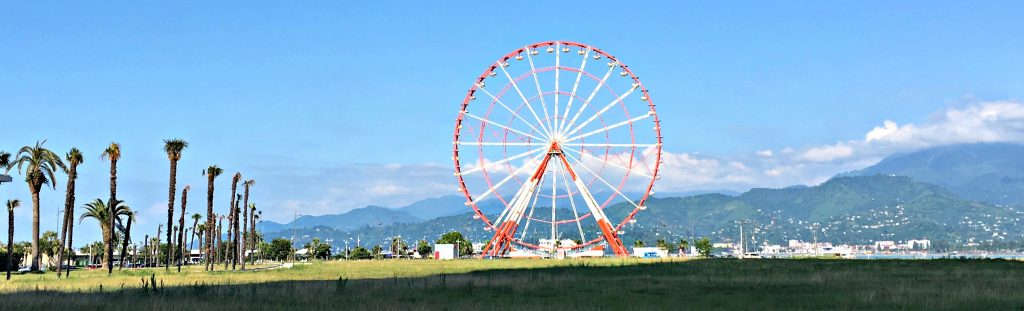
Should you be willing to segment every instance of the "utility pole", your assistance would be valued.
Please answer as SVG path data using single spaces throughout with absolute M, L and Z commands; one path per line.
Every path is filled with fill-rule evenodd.
M 812 227 L 812 235 L 814 251 L 814 256 L 818 256 L 818 248 L 817 237 L 818 223 L 813 223 L 811 229 Z
M 739 222 L 740 240 L 740 253 L 738 257 L 739 259 L 743 259 L 745 255 L 745 246 L 743 232 L 743 226 L 744 222 Z

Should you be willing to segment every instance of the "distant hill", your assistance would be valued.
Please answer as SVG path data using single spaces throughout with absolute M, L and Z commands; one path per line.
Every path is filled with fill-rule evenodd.
M 891 174 L 910 177 L 916 180 L 943 186 L 963 198 L 996 204 L 1017 205 L 1024 203 L 1024 145 L 999 143 L 986 143 L 984 144 L 966 144 L 936 147 L 905 154 L 890 156 L 873 166 L 843 175 L 849 176 L 858 175 Z
M 314 216 L 312 215 L 304 215 L 287 224 L 281 224 L 274 222 L 266 221 L 260 224 L 260 229 L 266 232 L 288 230 L 299 228 L 328 227 L 340 230 L 355 230 L 365 226 L 387 226 L 396 223 L 402 222 L 406 223 L 411 222 L 419 222 L 424 220 L 405 211 L 376 206 L 370 206 L 362 208 L 355 209 L 345 213 Z
M 748 220 L 747 233 L 751 240 L 779 243 L 789 239 L 811 240 L 814 231 L 820 241 L 864 243 L 875 240 L 901 240 L 923 238 L 953 241 L 980 241 L 1024 238 L 1020 213 L 1011 208 L 994 206 L 962 199 L 942 187 L 913 180 L 908 177 L 883 175 L 837 177 L 818 186 L 775 189 L 753 189 L 738 196 L 708 194 L 679 198 L 655 198 L 649 201 L 648 209 L 638 214 L 636 223 L 623 227 L 625 241 L 643 240 L 650 243 L 659 238 L 677 239 L 692 236 L 710 236 L 720 241 L 738 238 L 737 221 Z M 400 235 L 408 239 L 433 239 L 442 233 L 457 229 L 478 242 L 491 237 L 492 232 L 484 231 L 479 220 L 473 219 L 470 212 L 425 221 L 402 223 L 386 226 L 366 226 L 354 231 L 337 230 L 313 232 L 308 230 L 309 238 L 318 235 L 338 241 L 358 237 L 363 241 L 380 241 L 388 237 Z M 579 239 L 578 229 L 573 225 L 558 226 L 558 231 L 563 238 Z M 607 208 L 613 219 L 620 219 L 627 209 L 620 205 Z M 550 231 L 550 225 L 534 223 L 529 230 L 543 235 Z M 584 221 L 584 233 L 592 238 L 597 231 L 590 222 Z M 551 208 L 537 207 L 542 215 Z M 560 208 L 559 213 L 571 212 Z

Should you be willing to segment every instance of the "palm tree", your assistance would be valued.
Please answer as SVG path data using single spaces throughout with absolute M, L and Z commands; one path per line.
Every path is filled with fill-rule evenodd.
M 120 258 L 119 271 L 125 266 L 127 254 L 127 248 L 130 243 L 131 239 L 130 238 L 131 226 L 135 217 L 135 212 L 129 211 L 126 216 L 127 216 L 127 224 L 124 230 L 124 237 L 120 254 Z M 127 208 L 127 206 L 124 207 Z
M 258 241 L 256 238 L 256 229 L 255 225 L 259 216 L 256 213 L 256 203 L 249 203 L 248 208 L 250 211 L 251 218 L 250 216 L 250 241 L 252 242 L 249 247 L 253 252 L 254 256 L 257 249 Z M 255 258 L 252 258 L 253 264 L 255 264 Z
M 120 144 L 113 142 L 104 151 L 101 155 L 101 160 L 109 159 L 110 163 L 110 196 L 106 206 L 110 209 L 107 213 L 111 214 L 115 214 L 114 209 L 117 204 L 116 193 L 117 183 L 116 179 L 117 169 L 117 162 L 121 156 Z M 105 247 L 108 253 L 105 258 L 113 259 L 113 235 L 109 235 L 105 243 L 110 244 Z M 112 261 L 107 261 L 108 270 L 108 274 L 112 273 L 113 268 Z M 114 222 L 117 217 L 113 217 L 109 219 L 111 228 L 114 228 Z
M 228 217 L 229 221 L 228 234 L 228 242 L 231 247 L 230 251 L 225 252 L 232 255 L 230 257 L 232 271 L 236 269 L 238 244 L 239 239 L 238 230 L 239 219 L 238 216 L 239 206 L 241 199 L 240 193 L 233 204 L 233 213 Z
M 220 250 L 223 246 L 224 242 L 222 238 L 223 221 L 225 216 L 219 215 L 219 220 L 216 227 L 216 239 L 217 243 L 215 246 L 217 253 L 217 260 L 219 263 L 221 256 L 222 252 Z M 211 271 L 214 269 L 211 265 Z
M 242 227 L 242 232 L 245 232 L 245 237 L 239 246 L 240 252 L 239 259 L 241 262 L 241 269 L 245 271 L 245 255 L 246 247 L 250 245 L 249 238 L 251 238 L 251 234 L 249 234 L 249 203 L 248 203 L 251 186 L 255 185 L 255 180 L 248 180 L 243 182 L 244 190 L 244 200 L 242 205 L 244 225 Z
M 17 166 L 19 172 L 24 174 L 32 196 L 33 208 L 32 252 L 33 254 L 31 266 L 31 270 L 35 271 L 39 269 L 40 258 L 39 245 L 39 195 L 44 185 L 50 185 L 55 191 L 56 185 L 56 173 L 66 171 L 66 167 L 60 157 L 55 153 L 47 149 L 42 146 L 47 140 L 37 142 L 35 146 L 23 146 L 16 155 L 14 161 L 10 163 L 10 167 Z M 23 166 L 25 170 L 22 171 Z
M 184 256 L 183 252 L 185 248 L 183 244 L 184 232 L 187 230 L 183 230 L 186 212 L 187 198 L 188 191 L 190 190 L 190 186 L 186 185 L 182 191 L 181 200 L 181 212 L 179 222 L 179 233 L 177 243 L 178 247 L 177 249 L 179 254 L 178 263 L 178 272 L 180 272 L 181 267 Z
M 193 214 L 191 218 L 192 218 L 194 222 L 192 228 L 192 233 L 190 236 L 189 253 L 191 254 L 196 237 L 196 236 L 200 234 L 201 230 L 198 226 L 198 222 L 202 217 L 203 216 L 197 213 Z M 200 238 L 200 243 L 202 243 L 201 239 Z
M 241 181 L 242 177 L 240 173 L 236 172 L 232 177 L 231 196 L 229 197 L 230 203 L 230 207 L 228 216 L 229 222 L 227 229 L 229 243 L 232 243 L 232 231 L 237 232 L 238 227 L 237 224 L 237 219 L 238 212 L 237 203 L 238 199 L 236 199 L 237 187 L 238 182 Z M 225 256 L 225 270 L 227 267 L 227 262 L 230 258 Z M 225 255 L 234 253 L 225 250 Z M 232 260 L 232 268 L 234 268 L 234 260 Z
M 6 279 L 10 281 L 11 271 L 13 268 L 13 246 L 14 224 L 14 209 L 20 206 L 20 200 L 14 199 L 16 200 L 8 200 L 6 204 L 8 211 L 8 216 L 9 220 L 8 225 L 7 261 Z
M 215 165 L 211 165 L 207 169 L 203 170 L 203 175 L 207 176 L 208 182 L 207 209 L 207 223 L 206 228 L 209 232 L 206 232 L 206 270 L 212 270 L 212 261 L 211 261 L 213 253 L 212 244 L 213 233 L 215 218 L 213 211 L 214 181 L 216 177 L 223 173 L 223 170 Z
M 118 200 L 113 208 L 109 208 L 101 199 L 97 198 L 91 202 L 84 205 L 86 211 L 79 217 L 79 222 L 83 221 L 88 218 L 93 218 L 99 223 L 102 235 L 104 241 L 113 241 L 114 239 L 114 229 L 116 229 L 116 223 L 120 223 L 120 216 L 128 215 L 132 213 L 131 209 Z M 113 244 L 106 242 L 102 243 L 104 248 L 103 264 L 112 267 L 113 251 L 112 252 Z
M 177 162 L 181 159 L 182 151 L 189 146 L 185 140 L 175 138 L 175 139 L 164 140 L 164 150 L 170 162 L 169 192 L 168 193 L 168 209 L 167 224 L 168 228 L 171 228 L 173 224 L 174 201 L 176 192 L 176 180 Z M 173 249 L 172 230 L 167 231 L 168 250 Z M 165 270 L 169 270 L 171 263 L 172 256 L 167 256 Z
M 68 161 L 68 167 L 69 165 L 65 205 L 64 217 L 61 231 L 60 244 L 58 248 L 56 275 L 60 278 L 63 260 L 65 243 L 68 249 L 72 249 L 71 239 L 75 200 L 75 188 L 77 176 L 77 166 L 85 161 L 80 151 L 76 148 L 72 148 L 66 155 L 65 159 Z

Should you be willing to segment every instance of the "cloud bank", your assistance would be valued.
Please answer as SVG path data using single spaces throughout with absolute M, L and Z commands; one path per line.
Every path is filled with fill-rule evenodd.
M 799 184 L 812 185 L 820 183 L 837 174 L 870 166 L 888 155 L 936 146 L 962 143 L 1001 142 L 1024 143 L 1024 104 L 1014 101 L 979 102 L 961 108 L 948 108 L 929 117 L 925 122 L 900 124 L 884 119 L 879 125 L 867 130 L 862 138 L 837 142 L 825 145 L 756 150 L 743 154 L 716 156 L 685 152 L 664 152 L 661 179 L 656 186 L 657 192 L 675 192 L 701 190 L 726 190 L 743 191 L 755 187 L 782 187 Z M 357 164 L 304 173 L 284 168 L 274 170 L 275 178 L 283 182 L 272 189 L 284 189 L 270 203 L 277 207 L 269 219 L 290 220 L 295 210 L 307 214 L 339 213 L 368 205 L 401 206 L 425 198 L 457 194 L 451 165 L 429 164 Z

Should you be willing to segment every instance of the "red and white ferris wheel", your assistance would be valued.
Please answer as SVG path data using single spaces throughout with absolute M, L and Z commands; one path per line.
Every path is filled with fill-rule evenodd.
M 658 177 L 662 143 L 659 119 L 648 91 L 629 67 L 608 53 L 592 46 L 569 41 L 548 41 L 525 46 L 505 55 L 492 64 L 477 78 L 463 100 L 455 125 L 453 157 L 460 192 L 464 194 L 475 215 L 493 235 L 482 256 L 507 256 L 512 251 L 539 252 L 604 250 L 604 242 L 616 256 L 628 256 L 620 237 L 639 211 L 644 209 Z

